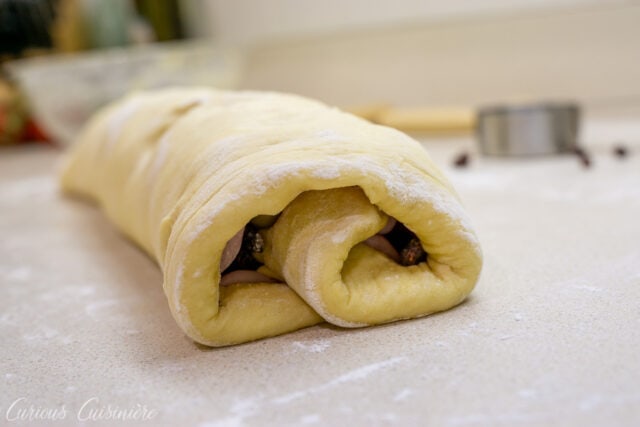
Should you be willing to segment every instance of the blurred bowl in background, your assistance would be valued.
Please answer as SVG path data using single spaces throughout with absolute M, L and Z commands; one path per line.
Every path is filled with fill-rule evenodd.
M 59 55 L 24 59 L 4 64 L 8 71 L 16 80 L 28 98 L 32 112 L 38 122 L 52 138 L 63 145 L 69 145 L 93 113 L 102 106 L 132 91 L 178 85 L 187 86 L 205 86 L 226 89 L 236 88 L 241 78 L 244 62 L 241 53 L 231 49 L 218 47 L 209 42 L 199 41 L 195 42 L 175 42 L 97 51 L 79 54 Z

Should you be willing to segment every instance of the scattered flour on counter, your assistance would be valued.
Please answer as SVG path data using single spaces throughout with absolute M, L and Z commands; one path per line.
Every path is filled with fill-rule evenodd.
M 607 395 L 595 394 L 588 396 L 580 401 L 578 408 L 582 411 L 593 411 L 604 405 L 630 405 L 640 403 L 640 393 L 631 394 L 612 394 Z
M 386 360 L 366 365 L 343 374 L 323 384 L 310 387 L 305 390 L 295 392 L 279 397 L 270 399 L 266 399 L 262 396 L 258 396 L 235 400 L 229 409 L 229 414 L 218 419 L 205 422 L 198 425 L 198 427 L 241 427 L 245 425 L 245 420 L 258 415 L 263 407 L 274 404 L 280 405 L 289 403 L 298 399 L 317 393 L 325 391 L 349 382 L 361 380 L 368 377 L 378 371 L 387 369 L 407 359 L 406 357 L 396 357 Z M 308 424 L 316 423 L 320 421 L 319 415 L 315 414 L 309 414 L 301 418 L 301 423 Z
M 262 400 L 261 396 L 256 398 L 250 398 L 237 400 L 231 405 L 230 409 L 231 415 L 215 420 L 202 423 L 197 426 L 199 427 L 241 427 L 245 425 L 244 420 L 257 414 L 262 405 Z
M 15 201 L 21 201 L 26 200 L 31 201 L 35 198 L 42 200 L 53 199 L 57 185 L 53 176 L 46 175 L 36 176 L 10 182 L 0 187 L 0 199 L 3 203 Z
M 605 291 L 604 289 L 592 286 L 591 284 L 594 280 L 581 277 L 577 277 L 558 281 L 554 285 L 564 294 L 579 295 L 583 295 L 583 293 L 579 293 L 575 291 L 586 291 L 590 293 L 601 292 Z
M 461 190 L 478 191 L 476 190 L 499 191 L 504 191 L 506 188 L 513 187 L 512 183 L 513 179 L 509 176 L 506 176 L 495 173 L 474 171 L 474 174 L 458 173 L 450 173 L 449 176 L 455 188 Z
M 583 195 L 578 192 L 574 191 L 561 190 L 557 188 L 545 188 L 541 190 L 536 194 L 544 200 L 553 201 L 557 201 L 569 203 L 579 201 L 583 199 Z
M 390 368 L 407 359 L 406 357 L 396 357 L 379 362 L 372 363 L 347 372 L 325 383 L 307 388 L 307 389 L 281 396 L 276 398 L 266 399 L 262 396 L 258 396 L 235 400 L 229 409 L 229 414 L 218 419 L 205 422 L 198 425 L 198 427 L 241 427 L 245 425 L 245 420 L 258 415 L 265 406 L 274 404 L 281 405 L 286 404 L 307 396 L 326 391 L 347 383 L 364 379 L 379 371 Z M 320 418 L 319 414 L 308 414 L 299 419 L 301 424 L 314 424 L 320 422 Z M 400 399 L 408 397 L 413 392 L 405 389 L 399 393 Z M 388 416 L 394 417 L 393 413 Z
M 602 288 L 594 286 L 581 284 L 576 284 L 572 286 L 574 289 L 583 290 L 596 293 L 605 292 L 606 290 Z
M 32 270 L 27 267 L 18 267 L 9 270 L 5 272 L 4 271 L 0 271 L 5 278 L 9 280 L 18 281 L 26 281 L 32 277 Z
M 518 390 L 517 395 L 520 397 L 527 399 L 535 398 L 539 396 L 539 392 L 534 389 L 520 389 L 522 390 Z
M 237 417 L 229 417 L 218 420 L 211 421 L 199 424 L 198 427 L 240 427 L 244 426 L 243 418 Z
M 168 374 L 178 372 L 182 372 L 185 370 L 185 366 L 183 364 L 179 363 L 173 363 L 169 364 L 164 364 L 158 367 L 158 371 L 164 374 Z
M 640 189 L 636 186 L 634 182 L 630 182 L 628 186 L 624 186 L 614 187 L 616 186 L 607 187 L 605 191 L 602 191 L 586 200 L 591 200 L 596 203 L 606 204 L 617 203 L 624 203 L 626 207 L 630 204 L 637 205 L 640 200 Z
M 17 317 L 14 315 L 10 313 L 5 313 L 0 316 L 0 325 L 11 326 L 19 325 L 18 324 Z
M 312 353 L 321 353 L 332 345 L 329 340 L 319 340 L 310 343 L 306 343 L 298 341 L 292 343 L 293 347 Z
M 91 317 L 95 317 L 101 310 L 110 308 L 119 305 L 121 301 L 114 299 L 105 300 L 89 304 L 85 307 L 85 313 Z
M 346 383 L 363 379 L 380 370 L 386 369 L 399 363 L 402 361 L 406 360 L 406 357 L 396 357 L 387 360 L 366 365 L 341 375 L 326 383 L 276 398 L 272 402 L 276 404 L 285 404 L 312 394 L 318 393 Z
M 30 333 L 23 335 L 23 339 L 27 341 L 41 341 L 50 339 L 59 336 L 59 331 L 44 325 Z
M 411 389 L 405 388 L 396 394 L 393 399 L 396 403 L 397 402 L 404 400 L 410 396 L 414 394 L 414 393 Z
M 510 425 L 521 424 L 550 425 L 552 420 L 557 420 L 558 414 L 557 408 L 537 411 L 533 410 L 513 410 L 501 411 L 498 413 L 475 413 L 450 417 L 447 421 L 448 425 L 458 426 L 465 425 Z M 589 396 L 570 404 L 566 411 L 572 411 L 579 410 L 583 412 L 592 412 L 599 409 L 603 404 L 622 406 L 622 405 L 629 406 L 640 402 L 640 394 L 627 394 L 609 395 L 605 396 L 597 394 Z M 537 396 L 536 390 L 525 389 L 517 392 L 520 397 L 532 398 Z
M 302 424 L 312 424 L 319 423 L 321 419 L 321 418 L 319 414 L 309 414 L 300 418 L 299 422 Z
M 73 287 L 72 292 L 77 295 L 84 296 L 92 295 L 96 292 L 96 288 L 92 286 L 83 286 L 81 287 Z

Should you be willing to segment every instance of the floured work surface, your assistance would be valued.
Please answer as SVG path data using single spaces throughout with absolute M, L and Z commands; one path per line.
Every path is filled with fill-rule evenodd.
M 349 424 L 457 425 L 637 425 L 640 421 L 640 308 L 640 154 L 617 161 L 606 148 L 594 149 L 594 167 L 585 171 L 573 157 L 514 162 L 496 161 L 472 162 L 468 168 L 446 170 L 469 212 L 485 250 L 485 264 L 479 285 L 466 303 L 448 312 L 416 320 L 360 330 L 339 330 L 323 325 L 267 340 L 221 349 L 204 349 L 187 338 L 172 320 L 160 285 L 162 278 L 157 266 L 113 229 L 97 209 L 59 196 L 52 170 L 59 153 L 43 149 L 3 150 L 0 155 L 0 322 L 3 385 L 0 389 L 0 406 L 4 416 L 14 402 L 9 417 L 30 406 L 54 410 L 64 405 L 68 423 L 93 414 L 105 424 L 110 424 L 101 408 L 121 409 L 133 417 L 135 408 L 146 409 L 152 420 L 140 421 L 157 426 L 184 423 L 215 425 Z M 434 142 L 426 145 L 437 164 L 448 165 L 461 146 Z

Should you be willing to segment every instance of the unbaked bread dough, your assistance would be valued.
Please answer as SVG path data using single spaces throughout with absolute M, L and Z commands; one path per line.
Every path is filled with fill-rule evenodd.
M 133 94 L 103 109 L 92 119 L 78 139 L 63 168 L 61 179 L 63 190 L 93 199 L 120 229 L 158 262 L 164 274 L 164 289 L 172 313 L 180 327 L 197 342 L 212 346 L 235 344 L 288 332 L 324 321 L 349 328 L 422 316 L 460 304 L 474 287 L 482 267 L 479 243 L 452 187 L 416 141 L 395 130 L 373 124 L 317 102 L 292 95 L 252 92 L 230 92 L 199 88 L 179 88 Z M 421 257 L 389 243 L 398 227 L 411 235 Z M 248 241 L 257 264 L 247 270 L 235 266 Z M 414 265 L 401 265 L 401 255 L 409 258 Z

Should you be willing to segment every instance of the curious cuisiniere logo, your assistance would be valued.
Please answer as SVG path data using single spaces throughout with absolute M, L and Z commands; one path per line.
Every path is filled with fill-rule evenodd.
M 98 397 L 92 397 L 88 399 L 75 409 L 69 407 L 65 404 L 57 406 L 40 406 L 31 402 L 25 397 L 21 397 L 14 400 L 7 408 L 4 415 L 6 421 L 11 422 L 47 421 L 66 420 L 73 418 L 81 422 L 100 421 L 146 421 L 154 419 L 158 414 L 158 410 L 139 403 L 127 406 L 121 406 L 102 403 Z

